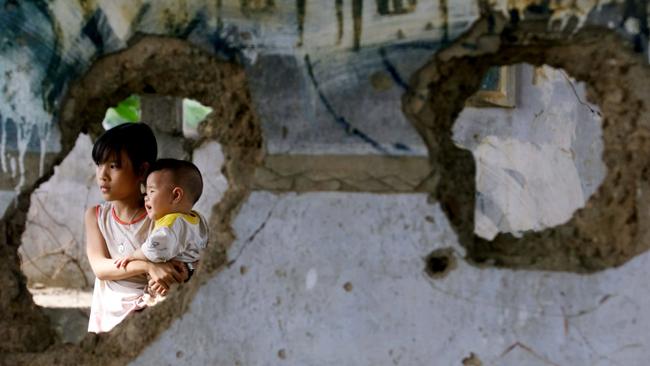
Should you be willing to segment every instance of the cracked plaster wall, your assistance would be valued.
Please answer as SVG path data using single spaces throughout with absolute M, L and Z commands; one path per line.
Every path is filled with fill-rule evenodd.
M 562 70 L 520 64 L 512 66 L 515 70 L 517 108 L 466 108 L 455 123 L 455 138 L 458 143 L 473 152 L 477 163 L 477 184 L 476 233 L 491 239 L 498 232 L 518 232 L 531 229 L 538 230 L 566 222 L 595 190 L 604 177 L 604 167 L 601 162 L 602 144 L 597 106 L 585 104 L 584 85 L 568 78 Z M 83 226 L 80 220 L 71 220 L 66 224 L 52 220 L 52 211 L 59 217 L 80 217 L 84 208 L 98 201 L 93 175 L 93 165 L 89 158 L 91 146 L 88 137 L 79 139 L 75 148 L 50 180 L 34 192 L 21 253 L 25 259 L 23 269 L 31 280 L 48 285 L 71 287 L 88 287 L 93 277 L 87 262 L 83 245 Z M 307 154 L 275 154 L 267 156 L 262 167 L 258 167 L 252 189 L 281 192 L 340 191 L 390 193 L 409 192 L 427 192 L 431 190 L 430 168 L 425 155 L 384 157 L 380 154 L 331 155 L 317 147 L 326 144 L 318 134 L 310 138 L 315 148 Z M 225 179 L 219 172 L 221 155 L 215 152 L 216 165 L 204 162 L 201 166 L 210 183 L 220 185 L 214 192 L 206 191 L 200 203 L 202 212 L 211 212 L 202 202 L 218 202 L 226 184 Z M 414 133 L 413 127 L 405 125 L 392 136 L 399 139 Z M 87 192 L 92 198 L 78 201 L 79 192 Z M 175 151 L 161 144 L 162 155 Z M 424 148 L 420 141 L 418 149 Z
M 234 223 L 238 238 L 228 254 L 234 263 L 200 289 L 185 315 L 179 319 L 135 360 L 132 365 L 162 364 L 305 365 L 429 365 L 457 365 L 473 351 L 485 365 L 642 365 L 648 357 L 646 330 L 650 325 L 650 315 L 647 311 L 650 254 L 639 256 L 623 267 L 588 276 L 538 271 L 515 271 L 473 267 L 463 260 L 464 251 L 438 204 L 428 204 L 426 194 L 302 193 L 275 194 L 257 191 L 250 196 Z M 442 279 L 430 280 L 424 272 L 424 258 L 434 249 L 452 247 L 459 266 Z
M 631 364 L 647 357 L 641 333 L 648 323 L 641 309 L 647 300 L 642 290 L 645 253 L 622 267 L 589 276 L 533 271 L 478 269 L 459 259 L 459 267 L 437 283 L 425 278 L 423 258 L 433 249 L 451 246 L 461 258 L 464 253 L 437 204 L 426 204 L 427 194 L 376 195 L 345 193 L 272 194 L 258 191 L 250 196 L 234 221 L 235 242 L 229 253 L 236 264 L 209 278 L 199 277 L 202 285 L 192 301 L 197 284 L 159 309 L 152 309 L 117 331 L 131 341 L 145 331 L 149 340 L 158 332 L 141 326 L 160 313 L 178 317 L 189 303 L 189 312 L 171 325 L 175 331 L 167 331 L 141 356 L 169 361 L 187 358 L 191 364 L 218 359 L 248 363 L 384 363 L 420 364 L 442 354 L 454 365 L 473 352 L 487 364 L 565 363 L 570 364 Z M 124 48 L 138 31 L 183 38 L 219 57 L 243 64 L 264 134 L 267 161 L 302 155 L 350 156 L 354 159 L 422 159 L 428 151 L 402 112 L 400 98 L 408 87 L 406 80 L 441 47 L 453 41 L 477 19 L 486 2 L 462 1 L 443 6 L 433 1 L 417 1 L 417 11 L 378 15 L 380 2 L 352 1 L 339 10 L 335 4 L 277 1 L 269 8 L 235 1 L 211 2 L 142 2 L 132 8 L 104 2 L 7 3 L 0 12 L 3 22 L 0 68 L 18 77 L 5 79 L 1 126 L 16 126 L 16 147 L 6 155 L 15 165 L 2 175 L 8 197 L 36 182 L 38 165 L 50 170 L 55 153 L 71 148 L 69 141 L 58 145 L 57 136 L 70 133 L 56 123 L 64 90 L 101 55 Z M 544 18 L 550 32 L 567 38 L 577 26 L 609 27 L 643 55 L 647 49 L 647 11 L 633 1 L 539 5 L 531 1 L 493 3 L 493 10 L 521 20 L 524 15 Z M 603 174 L 597 163 L 585 163 L 585 154 L 599 151 L 583 145 L 599 134 L 592 118 L 583 119 L 591 129 L 568 143 L 576 152 L 572 207 L 584 200 Z M 114 363 L 136 356 L 145 341 L 133 350 L 109 337 L 84 342 L 81 360 L 111 358 Z M 178 339 L 200 345 L 202 352 L 185 353 L 169 346 Z M 428 191 L 428 173 L 410 178 L 407 189 Z M 304 189 L 363 190 L 363 183 L 352 184 Z M 397 345 L 361 354 L 357 349 L 378 347 L 388 337 Z M 79 351 L 71 346 L 50 351 L 64 358 Z M 24 285 L 12 273 L 6 280 L 10 289 Z M 515 141 L 549 133 L 522 131 Z M 472 146 L 459 122 L 459 143 Z M 552 140 L 551 147 L 567 148 L 567 140 Z M 45 339 L 26 348 L 40 350 L 47 346 Z M 508 135 L 507 127 L 484 137 Z M 401 192 L 391 184 L 377 192 Z M 298 190 L 295 185 L 280 189 L 261 186 L 257 189 Z M 19 211 L 28 212 L 24 201 L 19 201 Z M 33 162 L 24 170 L 20 160 Z M 181 311 L 169 310 L 182 301 Z M 519 183 L 520 175 L 509 174 Z M 27 74 L 32 82 L 21 82 Z M 533 296 L 529 288 L 540 288 Z M 617 286 L 623 280 L 631 286 Z

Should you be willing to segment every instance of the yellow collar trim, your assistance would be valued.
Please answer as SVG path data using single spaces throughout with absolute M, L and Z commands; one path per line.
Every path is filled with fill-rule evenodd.
M 155 221 L 154 229 L 157 229 L 161 227 L 171 227 L 178 217 L 182 218 L 189 223 L 193 225 L 197 225 L 200 220 L 199 216 L 194 210 L 190 214 L 178 213 L 174 213 L 168 214 L 162 217 Z

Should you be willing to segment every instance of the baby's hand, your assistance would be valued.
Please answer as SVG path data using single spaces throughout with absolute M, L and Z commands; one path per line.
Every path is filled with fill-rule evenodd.
M 114 264 L 115 262 L 117 268 L 126 268 L 127 264 L 132 261 L 133 261 L 133 258 L 126 256 L 128 257 L 121 258 L 114 261 Z

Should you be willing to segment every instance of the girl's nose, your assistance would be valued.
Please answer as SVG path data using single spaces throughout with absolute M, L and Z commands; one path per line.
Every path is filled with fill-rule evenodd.
M 106 166 L 105 164 L 101 164 L 97 166 L 96 171 L 97 178 L 102 180 L 106 180 L 107 176 L 106 172 L 107 172 Z

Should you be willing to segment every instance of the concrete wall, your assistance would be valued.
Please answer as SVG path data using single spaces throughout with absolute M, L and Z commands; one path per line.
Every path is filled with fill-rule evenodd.
M 520 64 L 511 67 L 515 70 L 517 108 L 466 108 L 456 122 L 455 137 L 459 144 L 473 151 L 477 162 L 477 179 L 476 234 L 492 239 L 498 231 L 516 233 L 527 230 L 541 230 L 567 221 L 595 190 L 605 174 L 601 159 L 602 145 L 597 105 L 584 105 L 584 84 L 573 81 L 561 70 Z M 347 144 L 347 154 L 332 154 L 331 136 L 305 131 L 303 138 L 292 142 L 272 134 L 268 135 L 269 153 L 254 182 L 256 190 L 289 191 L 360 191 L 386 193 L 425 191 L 428 172 L 424 145 L 413 128 L 402 120 L 390 136 L 402 142 L 413 137 L 411 155 L 387 158 L 380 152 L 367 150 L 367 145 L 361 142 Z M 81 287 L 92 283 L 92 273 L 88 266 L 83 245 L 83 224 L 77 219 L 65 226 L 52 224 L 50 211 L 62 213 L 59 217 L 82 217 L 83 208 L 97 201 L 93 164 L 89 161 L 91 146 L 88 137 L 82 137 L 51 180 L 33 193 L 30 223 L 24 235 L 21 253 L 25 259 L 23 269 L 32 281 L 50 285 Z M 201 149 L 194 154 L 210 183 L 218 184 L 214 192 L 206 190 L 201 202 L 218 202 L 227 185 L 220 171 L 223 158 L 216 147 Z M 160 141 L 161 155 L 174 154 L 181 146 L 165 143 L 171 138 L 158 133 L 164 139 Z M 276 142 L 284 144 L 290 153 L 272 154 Z M 93 195 L 92 202 L 78 199 L 80 190 Z M 209 204 L 200 203 L 203 213 L 212 212 Z M 372 113 L 377 113 L 391 106 L 380 106 Z M 72 240 L 68 247 L 61 240 Z M 72 234 L 75 239 L 63 239 Z M 267 105 L 260 100 L 257 105 Z
M 564 273 L 481 269 L 468 265 L 444 215 L 436 204 L 429 204 L 424 194 L 379 195 L 356 193 L 273 194 L 260 192 L 252 194 L 234 223 L 238 237 L 229 254 L 233 264 L 200 288 L 188 311 L 134 361 L 134 365 L 162 364 L 303 365 L 458 365 L 473 352 L 486 365 L 642 365 L 647 356 L 646 330 L 650 324 L 650 317 L 643 307 L 647 302 L 647 280 L 650 257 L 646 253 L 623 267 L 589 276 Z M 451 247 L 458 264 L 444 279 L 430 279 L 424 271 L 426 256 L 434 249 Z
M 196 293 L 174 311 L 160 304 L 174 320 L 132 363 L 239 364 L 404 364 L 527 365 L 567 364 L 574 365 L 642 364 L 648 356 L 644 335 L 650 321 L 644 309 L 648 253 L 643 253 L 621 267 L 589 275 L 476 267 L 464 259 L 465 253 L 440 206 L 430 198 L 437 184 L 425 143 L 403 114 L 402 97 L 409 90 L 409 78 L 434 54 L 457 39 L 479 18 L 481 3 L 418 1 L 400 10 L 385 2 L 352 0 L 339 2 L 271 1 L 143 1 L 130 6 L 111 1 L 86 2 L 8 3 L 0 13 L 0 70 L 6 76 L 0 96 L 0 207 L 10 212 L 15 198 L 24 190 L 32 196 L 22 241 L 23 270 L 31 277 L 40 275 L 27 258 L 47 258 L 41 267 L 53 285 L 83 286 L 92 279 L 83 255 L 82 209 L 97 200 L 89 155 L 90 137 L 72 133 L 70 126 L 59 124 L 66 90 L 101 56 L 127 48 L 138 32 L 181 38 L 219 58 L 242 65 L 262 130 L 265 154 L 250 182 L 234 188 L 252 192 L 232 217 L 233 243 L 227 254 L 231 264 L 203 279 Z M 594 193 L 605 177 L 599 108 L 586 102 L 585 87 L 558 70 L 521 64 L 514 67 L 516 102 L 514 109 L 466 107 L 458 117 L 453 133 L 456 143 L 474 153 L 477 185 L 475 233 L 488 239 L 503 231 L 518 235 L 527 230 L 540 230 L 564 223 Z M 511 25 L 540 18 L 543 29 L 568 39 L 586 24 L 618 33 L 631 51 L 647 57 L 648 11 L 634 2 L 616 2 L 539 5 L 524 1 L 492 4 L 491 19 L 504 13 Z M 230 163 L 217 142 L 209 141 L 193 150 L 193 158 L 206 176 L 206 191 L 197 208 L 208 215 L 229 186 L 220 169 Z M 446 275 L 429 276 L 426 257 L 439 248 L 449 254 Z M 77 144 L 47 182 L 31 193 L 31 187 L 51 166 L 73 136 Z M 136 319 L 141 322 L 158 309 L 150 309 Z M 153 316 L 147 320 L 154 330 L 159 322 Z M 93 339 L 83 349 L 93 349 Z
M 252 193 L 233 225 L 238 238 L 228 254 L 232 265 L 200 288 L 188 311 L 132 364 L 181 363 L 326 365 L 347 364 L 459 365 L 473 353 L 486 365 L 533 365 L 540 364 L 603 365 L 631 362 L 641 357 L 638 340 L 650 319 L 634 310 L 646 297 L 631 290 L 621 296 L 617 284 L 643 267 L 647 254 L 622 268 L 591 276 L 542 272 L 477 269 L 463 261 L 464 252 L 443 213 L 422 194 L 404 194 L 386 184 L 382 194 L 352 193 Z M 538 230 L 565 222 L 594 192 L 606 173 L 601 159 L 600 119 L 597 106 L 585 104 L 584 85 L 569 78 L 562 70 L 516 64 L 517 108 L 467 108 L 460 114 L 453 130 L 456 141 L 473 152 L 477 162 L 477 234 L 490 237 L 496 233 Z M 425 273 L 426 257 L 436 249 L 451 248 L 457 266 L 444 279 L 432 279 Z M 292 161 L 322 162 L 294 172 L 294 177 L 316 175 L 315 171 L 327 172 L 326 163 L 311 155 L 329 153 L 319 149 L 322 136 L 312 133 L 309 140 L 295 141 L 295 146 L 317 146 Z M 342 160 L 372 159 L 360 142 L 359 149 L 338 157 Z M 396 174 L 408 172 L 407 160 L 418 157 L 402 157 L 403 169 Z M 611 329 L 621 338 L 613 339 L 601 329 Z M 630 307 L 629 317 L 619 314 L 620 307 Z M 310 190 L 346 190 L 322 188 L 314 182 Z M 201 334 L 185 339 L 178 334 Z M 397 139 L 409 133 L 392 133 Z M 411 145 L 424 150 L 421 142 Z
M 38 283 L 49 286 L 88 288 L 94 284 L 94 275 L 85 256 L 85 246 L 84 215 L 86 208 L 99 203 L 101 198 L 95 182 L 95 166 L 91 157 L 92 143 L 88 135 L 80 135 L 70 155 L 57 167 L 53 176 L 32 193 L 26 229 L 22 236 L 22 244 L 19 250 L 22 261 L 22 269 L 32 284 Z

